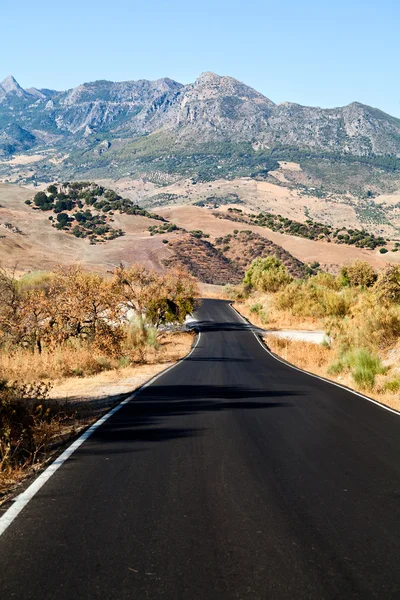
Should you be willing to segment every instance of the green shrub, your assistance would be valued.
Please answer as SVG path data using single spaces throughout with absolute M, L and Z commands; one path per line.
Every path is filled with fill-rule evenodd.
M 130 357 L 128 357 L 124 356 L 126 357 L 121 357 L 118 361 L 118 366 L 119 368 L 123 368 L 128 367 L 131 363 L 132 362 Z
M 396 393 L 400 391 L 400 379 L 396 378 L 385 382 L 383 388 L 384 386 L 384 390 L 389 392 Z
M 319 301 L 321 304 L 324 316 L 331 317 L 342 317 L 346 316 L 349 312 L 351 307 L 351 298 L 342 293 L 343 292 L 339 293 L 331 290 L 325 290 L 319 294 Z
M 342 360 L 339 359 L 329 365 L 328 370 L 328 374 L 337 375 L 342 373 L 345 369 L 345 365 Z
M 285 267 L 280 260 L 274 257 L 268 257 L 266 258 L 258 258 L 254 260 L 248 270 L 247 270 L 243 281 L 244 285 L 259 291 L 270 292 L 275 292 L 284 286 L 290 283 L 293 279 L 288 273 Z
M 396 343 L 400 336 L 400 312 L 398 307 L 393 305 L 379 304 L 373 304 L 371 307 L 372 301 L 368 306 L 366 302 L 362 302 L 359 307 L 357 321 L 353 326 L 356 330 L 360 339 L 364 345 L 372 345 L 379 348 L 391 346 Z
M 334 290 L 339 291 L 340 287 L 337 278 L 333 275 L 327 272 L 321 271 L 316 275 L 310 278 L 309 282 L 319 286 L 325 287 Z
M 309 317 L 323 317 L 323 312 L 322 307 L 318 301 L 317 292 L 317 288 L 312 286 L 308 286 L 303 282 L 293 281 L 289 284 L 278 291 L 274 297 L 274 305 L 277 309 L 290 311 L 294 316 Z
M 330 288 L 314 284 L 319 276 L 310 278 L 307 282 L 298 282 L 294 281 L 282 289 L 275 295 L 274 302 L 276 308 L 283 310 L 289 310 L 294 316 L 307 317 L 344 317 L 349 313 L 353 299 L 349 294 L 345 294 L 343 290 L 338 292 Z
M 257 303 L 251 306 L 250 310 L 251 313 L 255 313 L 257 314 L 261 311 L 263 307 L 260 303 Z
M 339 374 L 345 370 L 349 370 L 356 384 L 362 389 L 370 390 L 374 387 L 376 374 L 384 374 L 386 370 L 378 356 L 372 353 L 367 348 L 354 348 L 346 352 L 334 363 L 330 365 L 328 372 L 332 374 Z

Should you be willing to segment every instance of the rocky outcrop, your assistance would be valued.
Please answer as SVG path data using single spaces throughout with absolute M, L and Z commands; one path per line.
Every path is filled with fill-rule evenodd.
M 29 143 L 33 146 L 48 133 L 59 135 L 59 144 L 69 151 L 82 145 L 93 134 L 107 133 L 107 138 L 130 139 L 150 133 L 165 132 L 179 140 L 191 144 L 213 141 L 252 142 L 254 147 L 270 147 L 277 144 L 361 156 L 370 154 L 400 156 L 400 120 L 371 107 L 356 102 L 342 108 L 326 109 L 302 106 L 292 103 L 276 104 L 258 92 L 233 78 L 206 72 L 192 84 L 184 85 L 167 78 L 154 81 L 141 80 L 117 83 L 106 81 L 86 83 L 67 91 L 58 93 L 50 90 L 23 89 L 11 75 L 0 84 L 0 119 L 5 126 L 1 135 L 12 126 L 17 125 L 32 136 Z M 10 152 L 20 151 L 20 147 L 7 131 L 7 142 Z M 31 132 L 42 132 L 39 137 Z

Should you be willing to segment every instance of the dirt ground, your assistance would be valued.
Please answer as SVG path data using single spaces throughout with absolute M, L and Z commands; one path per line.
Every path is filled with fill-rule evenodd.
M 25 204 L 25 200 L 31 199 L 37 190 L 0 183 L 0 265 L 11 268 L 17 265 L 19 271 L 52 269 L 59 264 L 79 263 L 90 269 L 105 272 L 122 262 L 126 264 L 137 262 L 159 270 L 163 269 L 163 260 L 170 256 L 170 251 L 163 241 L 177 234 L 170 234 L 150 236 L 148 229 L 149 225 L 159 223 L 145 217 L 128 215 L 115 215 L 114 225 L 125 232 L 124 236 L 103 244 L 91 245 L 88 240 L 76 238 L 51 226 L 47 212 L 35 210 Z M 210 235 L 210 240 L 232 233 L 236 229 L 249 229 L 281 246 L 301 261 L 309 263 L 318 261 L 323 268 L 335 272 L 342 265 L 358 259 L 367 261 L 379 270 L 389 263 L 400 262 L 400 253 L 388 253 L 382 256 L 378 250 L 373 251 L 286 235 L 263 228 L 216 218 L 212 210 L 183 203 L 177 205 L 157 208 L 156 212 L 186 230 L 201 229 Z M 276 212 L 283 212 L 281 202 L 290 201 L 295 213 L 293 217 L 305 219 L 304 214 L 295 193 L 269 183 L 243 179 L 239 184 L 249 190 L 249 198 L 260 188 L 265 197 L 270 196 L 269 204 L 276 203 Z M 234 182 L 221 181 L 217 187 L 220 193 L 234 189 L 242 194 Z M 143 182 L 134 195 L 154 192 L 154 185 Z M 4 223 L 10 223 L 19 229 L 21 233 L 12 232 L 4 227 Z M 196 188 L 197 196 L 208 189 L 204 183 Z M 222 215 L 227 211 L 228 205 L 217 209 Z M 337 205 L 338 210 L 344 211 L 344 205 Z M 169 190 L 176 189 L 169 185 Z
M 378 250 L 372 251 L 348 246 L 329 243 L 322 241 L 316 241 L 275 232 L 265 228 L 216 218 L 211 210 L 192 206 L 183 205 L 179 206 L 158 208 L 157 212 L 178 225 L 189 230 L 199 228 L 210 235 L 210 239 L 233 233 L 235 229 L 244 229 L 253 231 L 281 246 L 300 260 L 309 263 L 318 261 L 323 268 L 336 272 L 341 265 L 350 263 L 358 259 L 368 262 L 378 269 L 382 269 L 386 264 L 400 262 L 400 256 L 396 253 L 389 253 L 385 255 L 381 255 Z M 225 207 L 217 210 L 223 214 L 226 209 Z
M 25 271 L 38 269 L 43 270 L 53 268 L 59 264 L 79 263 L 93 270 L 106 271 L 121 263 L 130 264 L 134 262 L 141 263 L 158 270 L 162 269 L 161 261 L 170 254 L 159 236 L 151 237 L 147 229 L 150 224 L 159 223 L 145 217 L 128 215 L 115 215 L 115 226 L 123 228 L 125 235 L 103 244 L 91 245 L 87 239 L 80 239 L 52 227 L 48 219 L 49 213 L 33 209 L 25 204 L 25 200 L 31 199 L 35 191 L 18 186 L 0 184 L 0 265 L 7 267 L 17 266 L 19 271 Z M 10 223 L 22 232 L 15 233 L 3 227 L 5 223 Z

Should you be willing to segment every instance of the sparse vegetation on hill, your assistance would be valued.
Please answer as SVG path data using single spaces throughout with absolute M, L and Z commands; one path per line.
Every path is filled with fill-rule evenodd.
M 291 275 L 296 278 L 303 277 L 313 272 L 313 270 L 281 247 L 270 240 L 248 230 L 237 231 L 236 229 L 233 234 L 229 234 L 223 237 L 216 238 L 215 243 L 217 247 L 222 249 L 223 253 L 232 261 L 239 266 L 243 273 L 257 257 L 265 258 L 271 256 L 279 259 Z
M 200 200 L 193 203 L 194 206 L 204 207 L 207 206 L 211 206 L 215 209 L 222 205 L 233 204 L 243 205 L 246 202 L 239 198 L 238 194 L 232 193 L 227 195 L 221 196 L 209 196 L 204 200 Z
M 167 205 L 176 204 L 179 200 L 184 198 L 184 196 L 172 193 L 168 193 L 162 192 L 144 199 L 143 200 L 143 204 L 146 206 L 162 206 Z
M 353 245 L 359 248 L 363 248 L 374 249 L 380 246 L 385 246 L 387 242 L 382 236 L 377 236 L 364 230 L 354 229 L 345 227 L 336 229 L 329 225 L 313 221 L 312 219 L 308 218 L 304 224 L 285 217 L 279 214 L 267 213 L 261 212 L 255 215 L 251 213 L 246 213 L 239 209 L 230 208 L 227 213 L 213 213 L 219 218 L 227 218 L 232 221 L 251 224 L 267 228 L 277 232 L 313 240 L 323 240 L 339 244 Z
M 169 241 L 168 247 L 173 253 L 172 257 L 165 260 L 164 263 L 169 266 L 182 266 L 202 282 L 219 285 L 228 284 L 237 284 L 243 278 L 245 271 L 255 257 L 272 257 L 281 261 L 286 266 L 292 277 L 303 277 L 315 271 L 297 259 L 278 245 L 250 231 L 239 231 L 216 239 L 214 244 L 205 240 L 209 236 L 201 231 L 195 231 L 188 232 L 181 232 L 181 236 Z
M 142 216 L 161 221 L 165 220 L 161 217 L 146 210 L 135 204 L 129 199 L 123 198 L 114 191 L 90 182 L 68 182 L 57 185 L 52 184 L 44 191 L 38 192 L 34 197 L 32 206 L 31 201 L 25 201 L 37 210 L 50 211 L 55 215 L 49 217 L 54 227 L 72 234 L 77 237 L 89 239 L 91 243 L 103 242 L 111 240 L 123 235 L 123 230 L 114 228 L 111 224 L 114 213 Z
M 148 227 L 148 231 L 149 231 L 151 236 L 155 235 L 159 235 L 167 233 L 177 232 L 182 231 L 186 231 L 175 224 L 173 223 L 167 222 L 160 225 L 153 225 Z
M 207 283 L 221 285 L 229 283 L 235 284 L 240 282 L 243 276 L 243 272 L 239 266 L 230 260 L 219 250 L 209 242 L 192 235 L 188 234 L 183 236 L 178 237 L 169 243 L 169 247 L 172 251 L 172 256 L 164 261 L 165 266 L 176 266 L 183 267 L 202 282 Z

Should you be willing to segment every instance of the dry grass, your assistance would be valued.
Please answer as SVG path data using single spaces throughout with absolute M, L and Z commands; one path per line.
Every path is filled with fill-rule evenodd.
M 329 372 L 329 367 L 337 357 L 336 351 L 331 348 L 307 342 L 294 341 L 278 338 L 274 336 L 265 336 L 267 346 L 276 354 L 296 366 L 307 371 L 321 376 L 325 378 L 365 394 L 381 403 L 400 411 L 400 381 L 397 387 L 397 381 L 390 369 L 386 375 L 381 375 L 377 377 L 376 384 L 373 389 L 367 391 L 361 386 L 357 385 L 349 372 L 345 372 L 342 374 L 335 375 Z
M 319 330 L 323 329 L 323 322 L 320 318 L 314 317 L 303 317 L 295 316 L 289 311 L 277 310 L 273 304 L 274 294 L 262 294 L 258 293 L 253 295 L 243 302 L 238 302 L 234 303 L 235 308 L 249 320 L 257 326 L 274 330 L 284 329 Z M 264 314 L 260 317 L 259 313 L 254 311 L 254 306 L 258 304 L 262 306 Z
M 127 392 L 133 390 L 158 373 L 167 368 L 188 354 L 193 343 L 194 333 L 183 333 L 179 332 L 166 334 L 157 352 L 149 353 L 146 363 L 140 364 L 129 364 L 123 365 L 119 364 L 116 368 L 84 377 L 68 377 L 56 383 L 51 391 L 51 399 L 57 399 L 73 398 L 80 400 L 98 398 Z
M 226 286 L 210 284 L 199 282 L 198 286 L 199 288 L 199 296 L 203 298 L 208 298 L 229 300 L 230 298 L 227 292 Z
M 34 435 L 41 434 L 41 446 L 35 458 L 27 457 L 26 463 L 17 463 L 0 471 L 0 504 L 5 501 L 21 482 L 51 460 L 61 445 L 96 420 L 122 398 L 124 394 L 131 393 L 148 380 L 188 354 L 194 339 L 194 333 L 178 332 L 162 334 L 158 348 L 149 348 L 145 358 L 146 362 L 141 364 L 123 363 L 108 359 L 108 371 L 104 357 L 96 356 L 85 350 L 75 351 L 70 350 L 53 354 L 30 355 L 32 360 L 27 361 L 27 353 L 22 352 L 13 358 L 0 355 L 0 370 L 10 379 L 16 379 L 36 382 L 39 378 L 52 381 L 53 385 L 46 403 L 55 417 L 47 423 L 40 422 L 38 431 Z M 86 368 L 85 377 L 77 377 L 82 368 Z M 47 433 L 45 443 L 43 441 L 43 432 Z
M 83 347 L 79 348 L 66 347 L 57 349 L 53 351 L 45 350 L 41 354 L 20 350 L 10 353 L 0 353 L 0 373 L 8 380 L 16 380 L 28 383 L 40 380 L 47 381 L 57 381 L 70 377 L 83 377 L 95 375 L 103 371 L 118 370 L 124 367 L 137 363 L 155 364 L 169 362 L 173 362 L 182 356 L 190 346 L 193 338 L 191 333 L 164 333 L 158 336 L 157 344 L 153 346 L 147 346 L 143 349 L 131 349 L 125 358 L 114 359 L 97 352 L 92 349 Z
M 118 361 L 109 358 L 93 352 L 93 350 L 83 348 L 79 349 L 67 348 L 59 348 L 53 352 L 46 350 L 41 353 L 33 353 L 22 350 L 17 350 L 9 354 L 3 353 L 0 354 L 0 370 L 8 380 L 21 380 L 28 383 L 39 380 L 49 381 L 60 380 L 66 377 L 92 375 L 99 372 L 117 367 Z
M 328 347 L 308 342 L 299 341 L 295 341 L 287 339 L 279 338 L 273 335 L 267 335 L 265 338 L 267 345 L 272 351 L 286 360 L 303 369 L 317 374 L 325 376 L 327 367 L 332 359 L 333 351 Z

